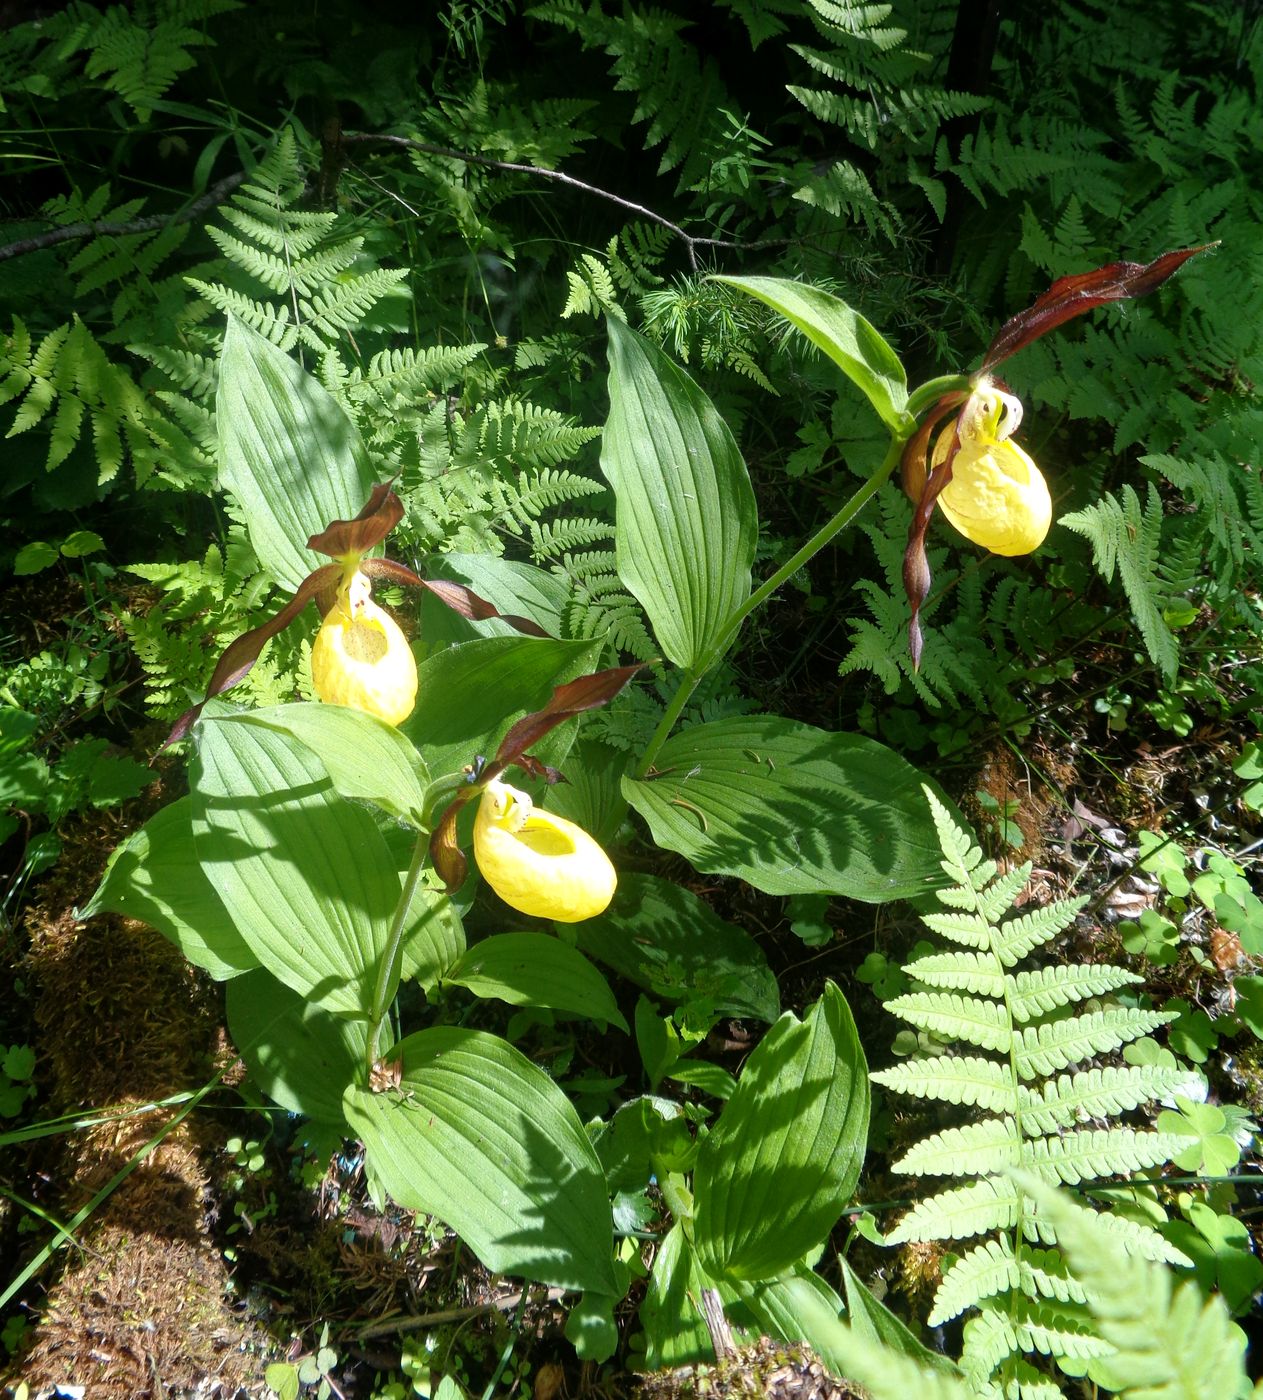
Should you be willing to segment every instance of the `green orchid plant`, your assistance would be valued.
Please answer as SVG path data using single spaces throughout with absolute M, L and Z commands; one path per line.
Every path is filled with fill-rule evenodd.
M 804 1261 L 819 1253 L 860 1175 L 869 1117 L 867 1067 L 845 998 L 831 986 L 802 1020 L 780 1012 L 778 988 L 756 939 L 679 884 L 622 859 L 630 840 L 676 854 L 703 875 L 740 878 L 768 896 L 844 896 L 873 903 L 923 895 L 944 880 L 920 772 L 883 744 L 768 713 L 679 725 L 691 695 L 737 640 L 744 622 L 861 511 L 899 466 L 915 510 L 905 567 L 914 658 L 920 653 L 919 610 L 931 585 L 923 541 L 936 504 L 965 536 L 1001 554 L 1036 549 L 1051 523 L 1049 490 L 1015 437 L 1021 406 L 991 371 L 1023 345 L 1089 307 L 1154 290 L 1198 249 L 1064 279 L 998 333 L 978 373 L 939 377 L 909 392 L 902 363 L 871 325 L 839 299 L 806 284 L 763 278 L 719 279 L 773 307 L 861 387 L 891 435 L 883 461 L 840 511 L 761 584 L 752 579 L 759 525 L 749 474 L 731 431 L 690 376 L 620 320 L 610 320 L 609 410 L 600 465 L 614 498 L 617 571 L 655 634 L 668 696 L 651 739 L 630 758 L 583 733 L 583 715 L 616 700 L 641 668 L 621 665 L 605 638 L 566 637 L 552 577 L 527 565 L 480 557 L 474 583 L 457 560 L 435 560 L 428 579 L 379 554 L 405 507 L 389 483 L 378 483 L 359 432 L 316 380 L 265 338 L 230 319 L 218 373 L 220 479 L 239 507 L 260 563 L 289 599 L 270 621 L 232 642 L 167 741 L 191 740 L 190 793 L 158 813 L 120 848 L 84 916 L 110 910 L 145 920 L 225 987 L 229 1031 L 260 1089 L 311 1123 L 313 1140 L 361 1139 L 372 1189 L 448 1223 L 488 1267 L 579 1293 L 568 1332 L 585 1357 L 608 1357 L 619 1340 L 613 1314 L 640 1262 L 633 1231 L 615 1234 L 615 1205 L 661 1181 L 669 1219 L 641 1318 L 651 1356 L 676 1365 L 706 1350 L 698 1299 L 741 1307 L 761 1331 L 826 1347 L 842 1300 Z M 709 1136 L 660 1093 L 637 1094 L 589 1125 L 550 1075 L 502 1035 L 465 1025 L 464 1002 L 507 1005 L 626 1034 L 632 1026 L 602 967 L 641 993 L 632 1019 L 652 1087 L 667 1073 L 731 1097 Z M 297 623 L 314 601 L 321 615 L 311 650 L 313 702 L 244 709 L 225 698 L 280 629 Z M 688 1056 L 671 1006 L 762 1021 L 772 1027 L 739 1081 Z M 376 579 L 419 588 L 454 610 L 459 636 L 416 657 L 398 623 L 370 597 Z M 480 939 L 465 934 L 476 889 L 467 852 L 484 882 Z M 800 1205 L 792 1230 L 778 1223 L 774 1207 L 791 1195 Z

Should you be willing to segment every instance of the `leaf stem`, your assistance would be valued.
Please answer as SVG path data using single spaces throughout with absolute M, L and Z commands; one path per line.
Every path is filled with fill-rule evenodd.
M 378 965 L 366 1047 L 366 1085 L 375 1063 L 381 1031 L 398 988 L 402 958 L 403 936 L 408 915 L 422 874 L 428 862 L 429 848 L 429 831 L 419 831 L 417 837 L 411 863 L 403 884 L 381 959 Z
M 748 597 L 743 605 L 730 614 L 710 647 L 693 667 L 684 672 L 680 685 L 663 715 L 636 768 L 636 777 L 642 778 L 657 756 L 694 689 L 725 652 L 746 619 L 843 529 L 847 526 L 890 476 L 899 462 L 906 438 L 895 434 L 880 465 L 868 479 L 844 504 L 829 521 Z
M 692 694 L 700 682 L 704 671 L 689 668 L 683 671 L 677 688 L 666 708 L 635 770 L 636 779 L 643 779 L 666 740 Z

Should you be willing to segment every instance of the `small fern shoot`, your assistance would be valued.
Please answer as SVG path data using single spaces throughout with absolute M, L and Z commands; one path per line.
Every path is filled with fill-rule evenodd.
M 981 1110 L 977 1120 L 934 1133 L 916 1144 L 892 1167 L 898 1172 L 947 1178 L 953 1183 L 915 1205 L 886 1237 L 890 1244 L 984 1237 L 951 1265 L 940 1284 L 928 1320 L 934 1326 L 973 1308 L 979 1311 L 966 1325 L 961 1367 L 981 1397 L 1054 1395 L 1023 1353 L 1083 1363 L 1108 1355 L 1112 1346 L 1094 1327 L 1089 1309 L 1091 1291 L 1065 1263 L 1054 1228 L 1010 1173 L 1018 1168 L 1052 1184 L 1071 1185 L 1163 1165 L 1188 1144 L 1185 1138 L 1118 1122 L 1125 1112 L 1187 1086 L 1188 1071 L 1164 1066 L 1084 1065 L 1156 1029 L 1172 1017 L 1120 1004 L 1111 994 L 1142 979 L 1123 968 L 1106 964 L 1017 967 L 1069 925 L 1085 900 L 1072 898 L 1014 915 L 1009 909 L 1029 879 L 1030 864 L 1002 874 L 927 789 L 950 886 L 936 895 L 945 910 L 923 916 L 928 928 L 961 948 L 920 957 L 905 968 L 915 988 L 886 1007 L 916 1028 L 958 1047 L 873 1073 L 872 1080 L 904 1095 Z M 1116 1250 L 1149 1259 L 1186 1262 L 1156 1231 L 1119 1217 L 1101 1216 Z

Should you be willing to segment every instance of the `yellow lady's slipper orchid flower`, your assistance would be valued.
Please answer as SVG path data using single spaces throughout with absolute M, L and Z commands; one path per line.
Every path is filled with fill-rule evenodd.
M 605 852 L 583 829 L 568 820 L 535 807 L 529 795 L 493 779 L 484 789 L 474 827 L 474 852 L 481 873 L 503 901 L 523 913 L 560 922 L 576 922 L 599 915 L 610 904 L 617 882 L 616 872 Z
M 936 442 L 932 466 L 938 466 L 948 456 L 956 430 L 960 433 L 961 446 L 951 465 L 952 477 L 936 500 L 954 527 L 967 538 L 999 555 L 1014 556 L 1032 552 L 1043 542 L 1051 523 L 1052 511 L 1049 490 L 1035 462 L 1010 438 L 1023 417 L 1019 399 L 984 383 L 971 395 L 958 420 L 947 427 Z
M 322 701 L 358 708 L 395 726 L 405 720 L 414 707 L 418 682 L 415 659 L 403 633 L 393 619 L 370 599 L 371 583 L 363 573 L 357 570 L 344 577 L 334 604 L 322 622 L 311 652 L 311 672 L 315 691 Z

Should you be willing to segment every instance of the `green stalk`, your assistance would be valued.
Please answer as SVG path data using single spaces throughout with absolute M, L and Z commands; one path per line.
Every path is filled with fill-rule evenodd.
M 914 421 L 939 398 L 948 393 L 956 392 L 969 393 L 974 386 L 974 377 L 965 375 L 954 374 L 939 377 L 925 382 L 912 391 L 905 406 L 905 410 Z M 911 435 L 911 429 L 907 435 Z
M 636 777 L 642 778 L 652 764 L 697 684 L 725 652 L 746 619 L 843 529 L 847 526 L 890 476 L 899 462 L 906 439 L 898 436 L 892 438 L 884 459 L 876 470 L 821 529 L 749 596 L 745 603 L 728 617 L 713 644 L 695 666 L 684 672 L 680 687 L 674 695 L 637 766 Z M 942 391 L 936 387 L 931 400 Z M 952 376 L 951 383 L 956 383 L 960 376 Z M 922 386 L 919 395 L 931 386 Z M 945 381 L 930 381 L 935 386 Z
M 685 669 L 681 675 L 679 684 L 660 720 L 635 771 L 636 779 L 642 779 L 665 742 L 693 692 L 700 682 L 704 670 Z
M 422 874 L 428 861 L 430 833 L 426 830 L 418 833 L 411 863 L 403 884 L 399 900 L 394 911 L 385 949 L 378 965 L 366 1047 L 366 1085 L 375 1063 L 381 1031 L 398 987 L 401 964 L 403 936 L 408 915 Z

